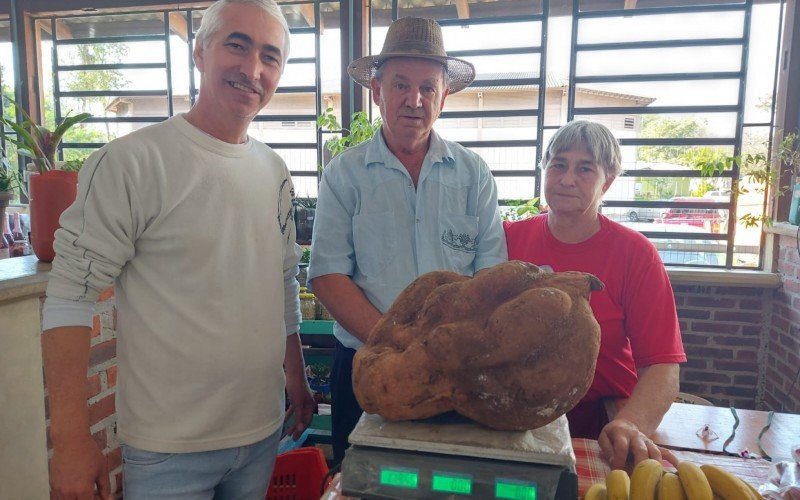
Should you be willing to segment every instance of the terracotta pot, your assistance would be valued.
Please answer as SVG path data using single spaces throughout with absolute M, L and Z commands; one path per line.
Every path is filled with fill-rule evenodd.
M 59 220 L 60 216 L 65 209 L 74 202 L 77 192 L 78 177 L 77 172 L 70 172 L 59 170 L 53 170 L 40 174 L 31 174 L 29 180 L 31 243 L 34 252 L 38 259 L 45 262 L 51 262 L 55 256 L 53 245 L 55 231 L 60 227 Z

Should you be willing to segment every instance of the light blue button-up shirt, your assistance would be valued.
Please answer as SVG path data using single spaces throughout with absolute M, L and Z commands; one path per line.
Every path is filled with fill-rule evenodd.
M 335 157 L 325 169 L 320 184 L 312 238 L 312 255 L 308 275 L 309 281 L 316 277 L 335 273 L 349 275 L 381 313 L 385 313 L 402 290 L 421 274 L 437 270 L 450 270 L 469 276 L 480 270 L 508 260 L 505 239 L 497 204 L 497 188 L 489 168 L 480 156 L 456 143 L 444 140 L 431 131 L 430 146 L 423 163 L 416 189 L 407 170 L 390 151 L 379 132 L 374 138 Z M 337 323 L 333 333 L 344 346 L 357 349 L 363 344 Z

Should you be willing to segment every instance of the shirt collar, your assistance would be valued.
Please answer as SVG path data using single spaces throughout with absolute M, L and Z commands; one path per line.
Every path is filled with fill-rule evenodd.
M 380 131 L 374 135 L 367 148 L 365 159 L 365 163 L 368 167 L 374 164 L 380 164 L 388 167 L 399 162 L 389 149 Z M 430 162 L 433 165 L 439 164 L 453 166 L 455 165 L 455 160 L 453 154 L 445 140 L 441 138 L 435 130 L 432 130 L 429 148 L 425 158 L 424 163 Z

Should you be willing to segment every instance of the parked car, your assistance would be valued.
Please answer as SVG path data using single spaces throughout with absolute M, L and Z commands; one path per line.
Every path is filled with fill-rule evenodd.
M 674 207 L 669 207 L 662 210 L 658 222 L 665 224 L 670 224 L 690 226 L 704 229 L 708 232 L 718 233 L 726 231 L 727 215 L 726 211 L 718 209 L 712 208 Z M 669 201 L 678 202 L 706 203 L 713 200 L 691 197 L 674 197 Z
M 626 220 L 632 222 L 652 222 L 659 218 L 660 214 L 663 209 L 650 207 L 602 207 L 602 213 L 613 220 Z
M 732 193 L 730 189 L 725 189 L 723 190 L 714 190 L 706 192 L 702 197 L 714 201 L 729 202 Z
M 686 250 L 659 249 L 658 252 L 664 264 L 679 265 L 708 265 L 713 266 L 724 265 L 725 261 L 724 253 Z

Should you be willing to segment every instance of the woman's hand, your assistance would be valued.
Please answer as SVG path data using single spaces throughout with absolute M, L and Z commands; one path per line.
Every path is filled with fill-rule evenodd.
M 603 453 L 604 457 L 609 463 L 612 469 L 624 469 L 630 456 L 632 456 L 634 465 L 648 458 L 659 460 L 663 459 L 676 466 L 678 462 L 677 458 L 668 450 L 657 446 L 654 442 L 638 429 L 634 423 L 622 418 L 617 418 L 605 425 L 598 438 L 598 443 Z

